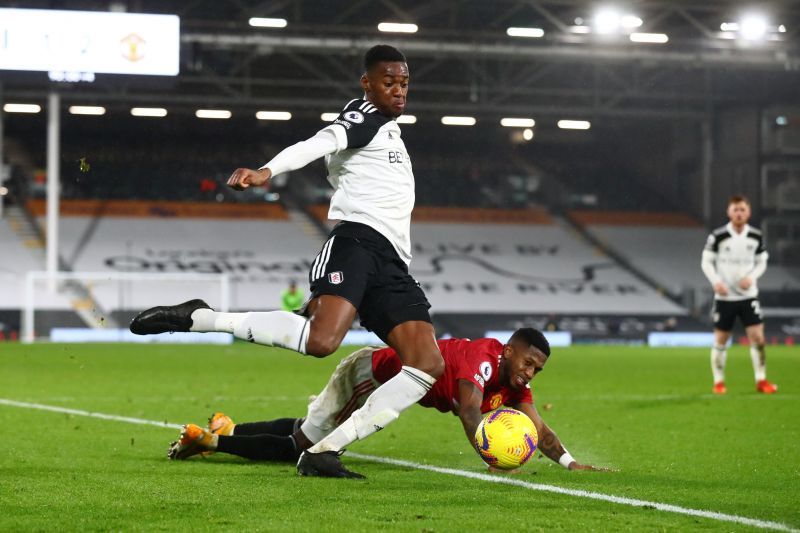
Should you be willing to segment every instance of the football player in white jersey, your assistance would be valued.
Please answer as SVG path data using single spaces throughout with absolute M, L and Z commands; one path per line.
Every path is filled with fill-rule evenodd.
M 712 391 L 716 394 L 723 394 L 727 392 L 724 380 L 724 375 L 727 356 L 726 346 L 737 317 L 742 321 L 750 344 L 750 352 L 755 375 L 756 389 L 759 393 L 771 394 L 777 392 L 777 386 L 766 380 L 765 345 L 763 318 L 758 296 L 757 280 L 766 270 L 768 256 L 760 230 L 748 224 L 751 213 L 750 201 L 740 194 L 730 197 L 727 212 L 730 222 L 712 232 L 709 236 L 702 255 L 702 269 L 712 286 L 715 293 L 713 311 L 715 345 L 711 352 L 711 364 L 714 383 Z
M 283 311 L 240 313 L 217 313 L 200 299 L 173 306 L 160 306 L 143 311 L 130 323 L 133 333 L 150 334 L 168 331 L 231 332 L 235 337 L 268 346 L 278 346 L 320 358 L 335 352 L 358 314 L 363 325 L 396 350 L 403 364 L 402 370 L 375 390 L 358 410 L 337 428 L 301 455 L 296 468 L 301 475 L 336 477 L 362 477 L 342 466 L 339 457 L 346 446 L 379 430 L 397 418 L 401 412 L 421 399 L 444 372 L 444 362 L 437 345 L 425 293 L 407 271 L 411 259 L 410 220 L 415 198 L 412 165 L 395 119 L 405 111 L 410 72 L 403 53 L 389 45 L 377 45 L 366 52 L 360 82 L 365 96 L 348 102 L 337 119 L 308 139 L 286 148 L 258 170 L 237 168 L 226 183 L 236 191 L 266 184 L 273 176 L 302 167 L 324 156 L 329 180 L 335 190 L 330 203 L 329 219 L 342 221 L 334 228 L 312 265 L 309 275 L 311 296 L 299 315 Z

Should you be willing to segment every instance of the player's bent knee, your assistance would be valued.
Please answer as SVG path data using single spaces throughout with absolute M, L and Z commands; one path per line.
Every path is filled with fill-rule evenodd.
M 439 379 L 444 374 L 445 364 L 441 355 L 438 352 L 427 357 L 418 359 L 414 364 L 410 365 L 424 372 L 434 378 Z
M 329 356 L 337 350 L 342 340 L 338 336 L 329 334 L 317 334 L 312 330 L 307 342 L 306 351 L 307 355 L 322 358 Z

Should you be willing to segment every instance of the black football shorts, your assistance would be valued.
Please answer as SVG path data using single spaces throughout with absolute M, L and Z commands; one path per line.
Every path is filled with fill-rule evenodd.
M 407 266 L 400 258 L 388 239 L 370 227 L 359 223 L 343 221 L 336 225 L 312 264 L 309 275 L 312 299 L 322 295 L 335 295 L 349 300 L 358 311 L 362 326 L 374 332 L 386 343 L 389 332 L 396 326 L 407 321 L 422 321 L 431 322 L 429 311 L 430 305 L 418 282 L 409 275 Z
M 712 312 L 712 317 L 714 324 L 714 328 L 728 332 L 732 330 L 737 316 L 741 321 L 745 328 L 746 327 L 763 323 L 763 317 L 759 300 L 754 298 L 745 300 L 733 301 L 715 300 Z

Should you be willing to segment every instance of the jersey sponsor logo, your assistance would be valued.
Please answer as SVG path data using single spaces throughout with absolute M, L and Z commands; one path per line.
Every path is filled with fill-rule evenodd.
M 343 281 L 343 273 L 340 271 L 335 271 L 337 272 L 332 272 L 328 274 L 328 281 L 332 284 L 337 285 L 342 283 Z
M 490 407 L 492 410 L 496 409 L 502 405 L 502 395 L 499 393 L 495 393 L 491 398 L 489 402 Z
M 361 124 L 364 120 L 364 115 L 358 111 L 353 110 L 343 113 L 343 118 L 346 120 L 355 124 Z
M 404 156 L 403 152 L 397 151 L 390 151 L 388 152 L 389 158 L 389 163 L 394 164 L 392 163 L 397 163 L 402 164 L 404 161 Z
M 346 120 L 337 119 L 332 123 L 342 125 L 345 129 L 349 129 L 353 126 L 352 125 L 351 123 L 346 121 Z
M 480 364 L 479 370 L 481 374 L 485 380 L 489 380 L 492 374 L 492 367 L 491 363 L 485 361 Z

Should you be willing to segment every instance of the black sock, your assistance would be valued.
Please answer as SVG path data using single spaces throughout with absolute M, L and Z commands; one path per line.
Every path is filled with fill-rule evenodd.
M 218 441 L 217 451 L 231 454 L 253 460 L 262 460 L 292 462 L 296 462 L 299 458 L 300 453 L 296 448 L 294 440 L 291 436 L 282 436 L 267 434 L 262 435 L 232 436 L 219 436 Z
M 291 436 L 299 427 L 303 419 L 289 418 L 282 418 L 270 421 L 236 424 L 234 430 L 234 435 L 239 436 L 247 436 L 268 434 L 278 436 Z

